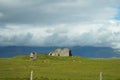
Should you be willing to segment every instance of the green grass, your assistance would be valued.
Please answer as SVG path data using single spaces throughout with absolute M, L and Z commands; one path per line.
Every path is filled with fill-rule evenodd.
M 31 70 L 33 70 L 33 80 L 99 80 L 99 73 L 102 72 L 103 72 L 103 80 L 120 80 L 120 59 L 92 59 L 80 57 L 55 57 L 44 55 L 38 55 L 38 59 L 34 61 L 31 61 L 29 58 L 29 56 L 19 56 L 11 58 L 0 58 L 0 80 L 29 80 Z

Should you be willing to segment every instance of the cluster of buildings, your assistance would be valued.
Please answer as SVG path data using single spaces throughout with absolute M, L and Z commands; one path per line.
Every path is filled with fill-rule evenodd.
M 59 48 L 47 54 L 50 56 L 72 56 L 71 50 L 69 48 L 65 48 L 63 49 Z M 37 53 L 35 52 L 31 52 L 30 55 L 30 59 L 32 60 L 36 60 L 37 58 Z

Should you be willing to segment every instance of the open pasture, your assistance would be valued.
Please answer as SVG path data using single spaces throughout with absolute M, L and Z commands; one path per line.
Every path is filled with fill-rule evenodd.
M 39 55 L 37 60 L 33 61 L 30 60 L 29 56 L 18 56 L 11 58 L 0 58 L 0 80 L 30 80 L 30 74 L 33 69 L 33 80 L 100 80 L 99 75 L 101 71 L 103 74 L 103 80 L 120 80 L 120 59 L 97 59 L 85 58 L 76 56 L 72 57 L 54 57 L 46 55 Z

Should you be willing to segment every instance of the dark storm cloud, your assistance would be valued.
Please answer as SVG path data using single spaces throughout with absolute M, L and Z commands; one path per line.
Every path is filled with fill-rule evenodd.
M 0 13 L 3 14 L 0 18 L 0 23 L 5 24 L 40 24 L 38 25 L 43 24 L 45 25 L 49 24 L 53 24 L 70 23 L 76 23 L 81 22 L 95 20 L 93 19 L 98 18 L 97 16 L 99 15 L 99 11 L 104 11 L 104 7 L 105 8 L 107 4 L 107 6 L 111 6 L 115 4 L 116 3 L 110 3 L 110 2 L 114 2 L 109 0 L 109 2 L 109 3 L 106 1 L 100 1 L 96 2 L 95 0 L 80 0 L 82 1 L 76 0 L 51 0 L 53 1 L 47 0 L 34 0 L 36 1 L 30 0 L 1 0 L 0 3 Z M 96 4 L 93 6 L 94 2 Z M 104 12 L 103 16 L 105 14 Z M 102 7 L 101 5 L 102 3 Z M 94 16 L 96 17 L 93 17 Z
M 8 37 L 9 36 L 0 35 L 0 42 L 1 46 L 5 46 L 9 45 L 10 46 L 17 45 L 21 46 L 25 45 L 29 45 L 30 41 L 31 40 L 33 35 L 30 33 L 25 34 L 23 35 L 24 34 L 19 35 L 15 35 L 11 37 L 10 36 Z

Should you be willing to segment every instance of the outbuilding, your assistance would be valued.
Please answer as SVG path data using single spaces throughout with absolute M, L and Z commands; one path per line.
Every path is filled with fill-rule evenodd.
M 49 53 L 50 56 L 72 56 L 71 50 L 68 48 L 60 49 L 62 48 L 58 48 L 52 52 Z

